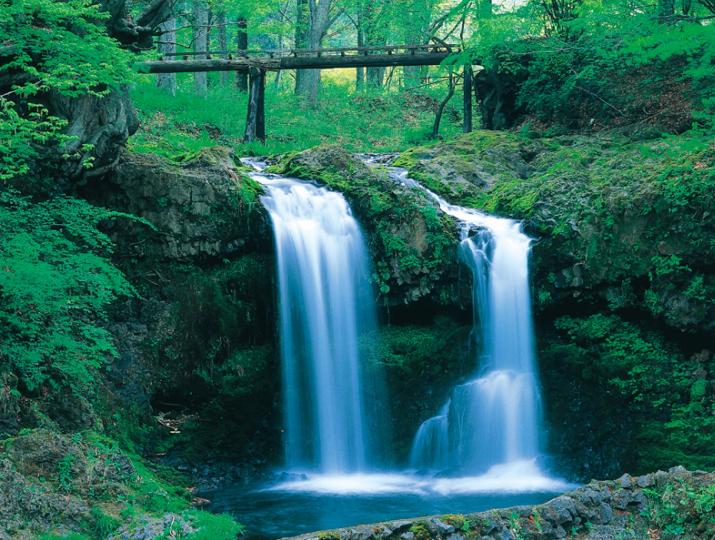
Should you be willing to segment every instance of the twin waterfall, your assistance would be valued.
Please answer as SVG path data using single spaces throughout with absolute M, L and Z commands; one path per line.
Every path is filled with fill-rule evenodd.
M 521 230 L 519 222 L 483 214 L 475 210 L 451 205 L 435 194 L 424 190 L 436 200 L 443 211 L 457 219 L 461 225 L 460 254 L 464 263 L 470 268 L 473 278 L 474 332 L 478 333 L 481 351 L 478 377 L 454 388 L 451 396 L 438 415 L 427 420 L 419 428 L 412 447 L 410 464 L 414 469 L 465 475 L 485 473 L 494 466 L 536 461 L 539 448 L 539 395 L 535 363 L 528 276 L 528 260 L 530 240 Z M 398 170 L 393 174 L 404 177 L 405 173 Z
M 366 394 L 367 344 L 375 342 L 375 310 L 370 275 L 370 262 L 361 230 L 342 195 L 310 183 L 263 173 L 262 164 L 245 160 L 256 168 L 253 178 L 266 187 L 262 201 L 272 220 L 277 260 L 285 426 L 285 458 L 288 469 L 313 471 L 322 475 L 344 475 L 375 471 L 378 451 L 384 448 L 373 440 L 375 417 L 367 405 L 376 400 Z M 422 423 L 414 440 L 409 465 L 422 479 L 426 473 L 453 476 L 489 475 L 493 469 L 514 466 L 527 475 L 542 477 L 535 463 L 539 450 L 539 395 L 535 360 L 528 280 L 529 239 L 521 230 L 520 223 L 452 205 L 428 190 L 424 191 L 461 224 L 460 254 L 473 277 L 474 333 L 481 352 L 475 360 L 475 378 L 454 388 L 450 398 L 438 414 Z M 424 189 L 398 169 L 391 169 L 392 178 L 415 189 Z
M 330 474 L 362 471 L 372 464 L 366 416 L 366 397 L 363 381 L 364 360 L 360 353 L 360 342 L 369 340 L 375 328 L 375 310 L 370 279 L 368 253 L 360 228 L 342 195 L 308 183 L 258 172 L 252 176 L 265 186 L 266 193 L 261 199 L 272 220 L 278 271 L 281 351 L 282 357 L 285 425 L 285 456 L 287 468 L 315 470 Z

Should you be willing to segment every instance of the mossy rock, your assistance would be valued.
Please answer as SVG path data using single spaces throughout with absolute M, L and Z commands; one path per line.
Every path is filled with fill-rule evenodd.
M 622 138 L 572 136 L 540 139 L 524 138 L 515 133 L 478 131 L 449 142 L 413 149 L 401 155 L 396 161 L 426 186 L 453 202 L 524 221 L 527 232 L 535 239 L 533 260 L 537 309 L 546 308 L 558 301 L 593 302 L 620 302 L 620 308 L 643 308 L 663 317 L 668 324 L 683 330 L 715 332 L 715 276 L 708 262 L 715 257 L 715 144 L 697 139 L 677 138 L 638 143 Z
M 181 538 L 213 538 L 225 540 L 233 539 L 242 527 L 226 516 L 214 516 L 190 509 L 191 495 L 186 489 L 187 485 L 176 474 L 144 461 L 138 456 L 123 452 L 111 439 L 92 432 L 64 434 L 42 429 L 23 431 L 16 437 L 0 441 L 0 536 L 22 539 L 63 537 L 105 538 L 131 530 L 144 529 L 160 533 L 149 537 L 153 538 L 169 532 L 163 525 L 175 524 L 174 536 Z
M 405 304 L 427 297 L 442 303 L 454 303 L 458 296 L 455 271 L 457 237 L 456 226 L 450 218 L 439 211 L 434 202 L 421 192 L 409 189 L 393 181 L 384 170 L 369 167 L 358 158 L 340 147 L 329 145 L 282 157 L 271 170 L 284 175 L 317 181 L 329 188 L 343 193 L 363 226 L 375 265 L 373 278 L 380 296 L 386 304 Z

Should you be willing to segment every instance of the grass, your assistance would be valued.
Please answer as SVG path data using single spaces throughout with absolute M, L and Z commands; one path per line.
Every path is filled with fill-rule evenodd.
M 245 144 L 241 142 L 245 125 L 247 95 L 230 86 L 224 88 L 217 83 L 217 73 L 209 80 L 215 82 L 205 99 L 194 94 L 191 75 L 178 74 L 177 79 L 179 87 L 175 97 L 155 87 L 154 76 L 141 76 L 133 87 L 131 95 L 139 114 L 141 128 L 130 140 L 129 146 L 132 151 L 157 153 L 173 159 L 207 146 L 221 145 L 232 147 L 241 155 L 265 155 L 302 150 L 327 142 L 333 143 L 355 152 L 397 152 L 427 141 L 433 124 L 436 104 L 447 91 L 441 83 L 409 91 L 389 91 L 355 92 L 347 74 L 342 73 L 336 78 L 324 77 L 318 106 L 312 109 L 292 93 L 291 79 L 276 87 L 270 75 L 266 91 L 266 126 L 268 138 L 266 143 Z M 440 136 L 447 138 L 461 132 L 461 100 L 453 99 L 448 106 L 442 121 Z

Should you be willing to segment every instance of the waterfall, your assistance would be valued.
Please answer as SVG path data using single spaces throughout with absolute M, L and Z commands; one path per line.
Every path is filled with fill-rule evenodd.
M 343 195 L 302 181 L 262 173 L 260 164 L 246 160 L 259 170 L 251 175 L 266 188 L 261 200 L 272 221 L 276 252 L 280 319 L 279 323 L 282 363 L 285 424 L 285 460 L 288 468 L 315 470 L 322 473 L 340 474 L 364 471 L 372 462 L 369 428 L 365 404 L 370 400 L 365 393 L 365 350 L 374 341 L 375 309 L 369 272 L 370 266 L 365 242 L 359 225 Z
M 496 466 L 528 462 L 535 462 L 539 452 L 540 395 L 536 370 L 528 276 L 528 259 L 531 241 L 522 231 L 520 223 L 450 204 L 432 192 L 423 188 L 436 201 L 444 212 L 456 218 L 461 226 L 460 257 L 471 270 L 474 313 L 474 332 L 478 334 L 481 350 L 477 377 L 454 388 L 448 402 L 436 416 L 425 421 L 419 428 L 414 440 L 411 455 L 411 466 L 419 470 L 447 471 L 463 474 L 484 473 Z M 419 185 L 407 178 L 405 170 L 395 169 L 392 175 L 401 182 L 414 187 Z

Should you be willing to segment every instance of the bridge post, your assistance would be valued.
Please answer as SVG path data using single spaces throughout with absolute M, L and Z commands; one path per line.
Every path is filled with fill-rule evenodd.
M 471 65 L 465 65 L 463 69 L 463 133 L 469 133 L 473 130 L 472 107 L 472 101 L 473 73 Z
M 265 70 L 254 67 L 249 67 L 249 93 L 244 141 L 248 143 L 258 140 L 264 142 L 266 138 L 265 125 Z

